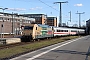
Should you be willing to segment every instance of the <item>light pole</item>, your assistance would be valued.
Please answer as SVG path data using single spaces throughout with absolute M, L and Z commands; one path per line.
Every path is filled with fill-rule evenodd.
M 70 14 L 70 20 L 69 20 L 71 23 L 71 11 L 69 12 Z
M 81 28 L 81 14 L 84 14 L 86 12 L 80 13 L 77 12 L 76 14 L 79 14 L 79 28 Z
M 64 2 L 54 2 L 54 4 L 59 3 L 60 5 L 60 12 L 59 23 L 60 25 L 58 26 L 62 26 L 62 16 L 61 5 L 63 3 L 68 3 L 68 1 Z
M 1 25 L 1 39 L 3 37 L 4 38 L 4 31 L 5 33 L 3 26 L 4 28 L 4 17 L 3 18 L 3 21 Z M 5 10 L 9 8 L 0 8 L 1 9 L 3 10 L 3 16 L 4 16 L 4 9 Z M 3 31 L 3 36 L 2 35 L 2 31 Z M 3 29 L 3 30 L 2 30 L 2 29 Z

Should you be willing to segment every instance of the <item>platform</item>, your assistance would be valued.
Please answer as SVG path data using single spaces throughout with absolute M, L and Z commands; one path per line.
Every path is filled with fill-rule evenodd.
M 19 38 L 0 38 L 0 44 L 11 44 L 21 42 L 21 39 Z

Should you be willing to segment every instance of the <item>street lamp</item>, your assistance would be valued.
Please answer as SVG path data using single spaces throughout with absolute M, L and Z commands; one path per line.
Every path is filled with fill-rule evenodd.
M 4 16 L 3 19 L 3 23 L 1 24 L 1 39 L 2 37 L 2 30 L 3 32 L 3 39 L 4 37 L 4 30 L 3 25 L 4 27 Z M 9 9 L 7 8 L 0 8 L 1 9 L 3 10 L 3 17 L 4 15 L 4 10 Z M 3 28 L 3 30 L 2 29 Z

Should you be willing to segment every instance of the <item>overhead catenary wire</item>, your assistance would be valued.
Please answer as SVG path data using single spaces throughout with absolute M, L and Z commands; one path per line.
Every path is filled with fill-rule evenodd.
M 40 0 L 37 0 L 40 2 L 53 9 L 59 12 L 60 11 L 56 9 L 44 2 Z M 28 0 L 14 0 L 17 1 L 21 1 L 28 2 L 32 2 Z
M 59 12 L 59 11 L 51 6 L 40 0 L 37 0 L 44 4 L 53 9 Z

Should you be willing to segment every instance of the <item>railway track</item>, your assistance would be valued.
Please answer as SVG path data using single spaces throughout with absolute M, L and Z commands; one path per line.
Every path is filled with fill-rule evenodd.
M 30 42 L 22 42 L 18 43 L 10 44 L 4 45 L 0 45 L 0 49 L 6 49 L 17 46 L 28 44 L 32 43 Z
M 44 41 L 49 40 L 61 38 L 65 40 L 69 40 L 71 39 L 66 39 L 62 38 L 66 36 L 64 36 L 60 37 L 57 37 L 45 39 L 40 39 L 29 42 L 21 42 L 12 44 L 0 45 L 0 51 L 2 49 L 6 49 L 11 48 L 17 46 L 19 46 L 29 44 L 36 42 Z
M 0 46 L 0 50 L 2 50 L 4 49 L 6 50 L 10 48 L 16 47 L 16 46 L 23 46 L 23 45 L 27 45 L 27 44 L 34 44 L 35 43 L 35 44 L 39 42 L 42 42 L 48 40 L 49 41 L 50 40 L 50 41 L 53 41 L 52 39 L 62 39 L 62 40 L 71 40 L 69 38 L 66 37 L 64 38 L 64 37 L 58 37 L 59 38 L 41 39 L 41 40 L 33 41 L 33 42 L 21 42 L 21 43 L 15 43 L 16 44 L 2 45 L 2 46 Z M 22 54 L 25 54 L 32 51 L 37 50 L 37 49 L 43 48 L 43 47 L 46 47 L 46 46 L 43 46 L 43 47 L 39 47 L 35 49 L 27 50 L 28 51 L 20 52 L 20 53 L 14 53 L 14 55 L 8 56 L 2 58 L 1 56 L 0 60 L 9 60 L 10 59 L 22 55 Z M 54 43 L 55 45 L 56 43 Z M 47 46 L 49 46 L 48 44 Z M 27 49 L 27 48 L 24 48 Z M 66 39 L 65 39 L 66 38 Z M 55 41 L 54 42 L 55 42 Z M 58 42 L 59 43 L 59 42 Z M 52 44 L 51 44 L 52 45 Z M 8 54 L 8 53 L 7 54 Z
M 50 38 L 48 39 L 42 39 L 34 40 L 30 42 L 21 42 L 12 44 L 0 45 L 0 51 L 2 49 L 6 49 L 11 48 L 17 46 L 19 46 L 29 44 L 36 42 L 45 41 L 45 40 L 56 39 L 54 38 Z

